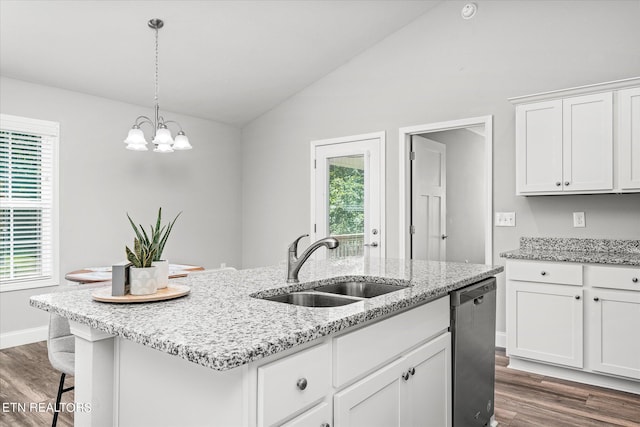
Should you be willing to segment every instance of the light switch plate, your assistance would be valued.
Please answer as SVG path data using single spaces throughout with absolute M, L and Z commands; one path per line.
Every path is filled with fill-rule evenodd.
M 584 212 L 574 212 L 573 215 L 573 226 L 576 227 L 582 228 L 586 227 L 585 214 Z
M 495 227 L 515 227 L 515 212 L 496 212 L 495 223 Z

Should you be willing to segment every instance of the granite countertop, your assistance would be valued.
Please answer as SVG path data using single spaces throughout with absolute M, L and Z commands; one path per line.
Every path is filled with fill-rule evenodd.
M 501 258 L 514 259 L 547 261 L 566 262 L 606 264 L 636 266 L 640 266 L 640 240 L 589 239 L 571 238 L 541 238 L 521 237 L 519 249 L 501 253 Z
M 502 266 L 353 257 L 326 261 L 310 261 L 300 270 L 300 284 L 291 285 L 286 283 L 286 265 L 234 271 L 208 271 L 192 273 L 187 278 L 171 280 L 191 287 L 191 293 L 185 297 L 162 302 L 135 304 L 114 304 L 92 301 L 91 294 L 95 289 L 84 289 L 33 296 L 29 302 L 34 307 L 57 314 L 90 327 L 118 336 L 216 370 L 227 370 L 405 308 L 418 305 L 445 295 L 451 291 L 503 272 Z M 319 281 L 328 284 L 345 279 L 367 280 L 411 286 L 399 291 L 347 305 L 329 308 L 310 308 L 258 299 L 251 295 L 268 296 L 317 286 Z

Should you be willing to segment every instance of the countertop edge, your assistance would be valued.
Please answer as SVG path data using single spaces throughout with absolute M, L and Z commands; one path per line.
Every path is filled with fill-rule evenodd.
M 527 250 L 515 249 L 515 250 L 503 252 L 498 255 L 505 259 L 515 259 L 539 261 L 566 262 L 609 265 L 640 266 L 640 255 L 633 253 L 628 254 L 624 253 L 585 252 L 568 252 L 564 251 L 538 250 L 534 252 Z

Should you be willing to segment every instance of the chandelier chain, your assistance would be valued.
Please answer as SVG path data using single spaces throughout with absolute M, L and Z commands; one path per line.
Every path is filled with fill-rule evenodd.
M 158 28 L 156 28 L 155 31 L 155 103 L 158 104 L 158 100 L 159 84 L 158 82 L 159 78 L 159 72 L 158 59 L 159 55 L 158 53 L 159 49 L 158 36 Z

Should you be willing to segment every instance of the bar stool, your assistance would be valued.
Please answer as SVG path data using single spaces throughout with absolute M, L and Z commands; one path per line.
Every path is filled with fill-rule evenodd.
M 62 393 L 75 389 L 72 387 L 64 388 L 64 383 L 66 375 L 74 375 L 75 361 L 75 337 L 71 334 L 68 320 L 55 314 L 51 314 L 50 317 L 48 338 L 47 343 L 49 360 L 53 368 L 61 372 L 60 381 L 56 401 L 55 410 L 53 418 L 52 427 L 56 426 L 60 408 L 60 404 Z

